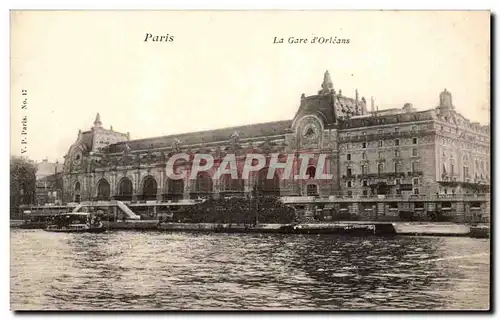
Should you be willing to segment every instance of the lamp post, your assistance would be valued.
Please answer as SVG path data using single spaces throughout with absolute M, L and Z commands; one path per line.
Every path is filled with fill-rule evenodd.
M 59 188 L 57 177 L 58 171 L 58 167 L 59 163 L 57 159 L 55 163 L 54 174 L 54 186 L 55 192 L 54 201 L 54 205 L 56 205 L 58 201 L 59 192 L 58 191 L 58 186 Z
M 19 200 L 20 204 L 24 204 L 25 200 L 24 202 L 24 190 L 20 185 L 20 189 L 19 192 L 20 198 Z
M 20 185 L 19 187 L 19 203 L 18 210 L 20 209 L 20 205 L 24 204 L 23 203 L 22 198 L 23 200 L 24 191 L 22 187 Z M 22 219 L 24 219 L 24 210 L 21 209 L 22 215 Z
M 259 224 L 258 223 L 258 219 L 259 205 L 258 203 L 259 199 L 259 194 L 257 186 L 254 186 L 253 193 L 254 193 L 255 203 L 255 225 Z

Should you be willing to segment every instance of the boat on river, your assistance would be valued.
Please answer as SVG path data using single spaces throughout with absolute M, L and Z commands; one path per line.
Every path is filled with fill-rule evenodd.
M 47 224 L 44 230 L 50 232 L 80 233 L 84 232 L 97 233 L 105 232 L 106 230 L 105 226 L 99 219 L 99 218 L 90 213 L 80 212 L 71 212 L 69 213 L 65 213 L 59 214 L 53 217 Z

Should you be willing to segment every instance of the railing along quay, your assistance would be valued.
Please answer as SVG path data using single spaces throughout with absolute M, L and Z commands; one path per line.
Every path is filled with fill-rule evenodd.
M 285 203 L 291 204 L 306 203 L 327 203 L 350 202 L 380 202 L 403 201 L 420 202 L 418 201 L 429 202 L 452 201 L 490 201 L 490 194 L 440 194 L 438 195 L 389 195 L 367 196 L 330 196 L 326 197 L 316 196 L 285 196 L 280 199 Z

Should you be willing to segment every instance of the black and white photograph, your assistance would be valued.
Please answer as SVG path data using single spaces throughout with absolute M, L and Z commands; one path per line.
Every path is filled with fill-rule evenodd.
M 10 10 L 10 309 L 14 311 L 489 311 L 491 307 L 491 183 L 492 179 L 490 57 L 491 11 L 179 10 Z

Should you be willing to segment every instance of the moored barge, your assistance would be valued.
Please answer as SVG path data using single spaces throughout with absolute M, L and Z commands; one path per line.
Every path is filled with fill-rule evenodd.
M 99 218 L 89 213 L 81 212 L 72 212 L 70 213 L 64 213 L 53 216 L 47 224 L 44 230 L 50 232 L 75 233 L 80 233 L 84 232 L 97 233 L 105 232 L 106 228 Z

